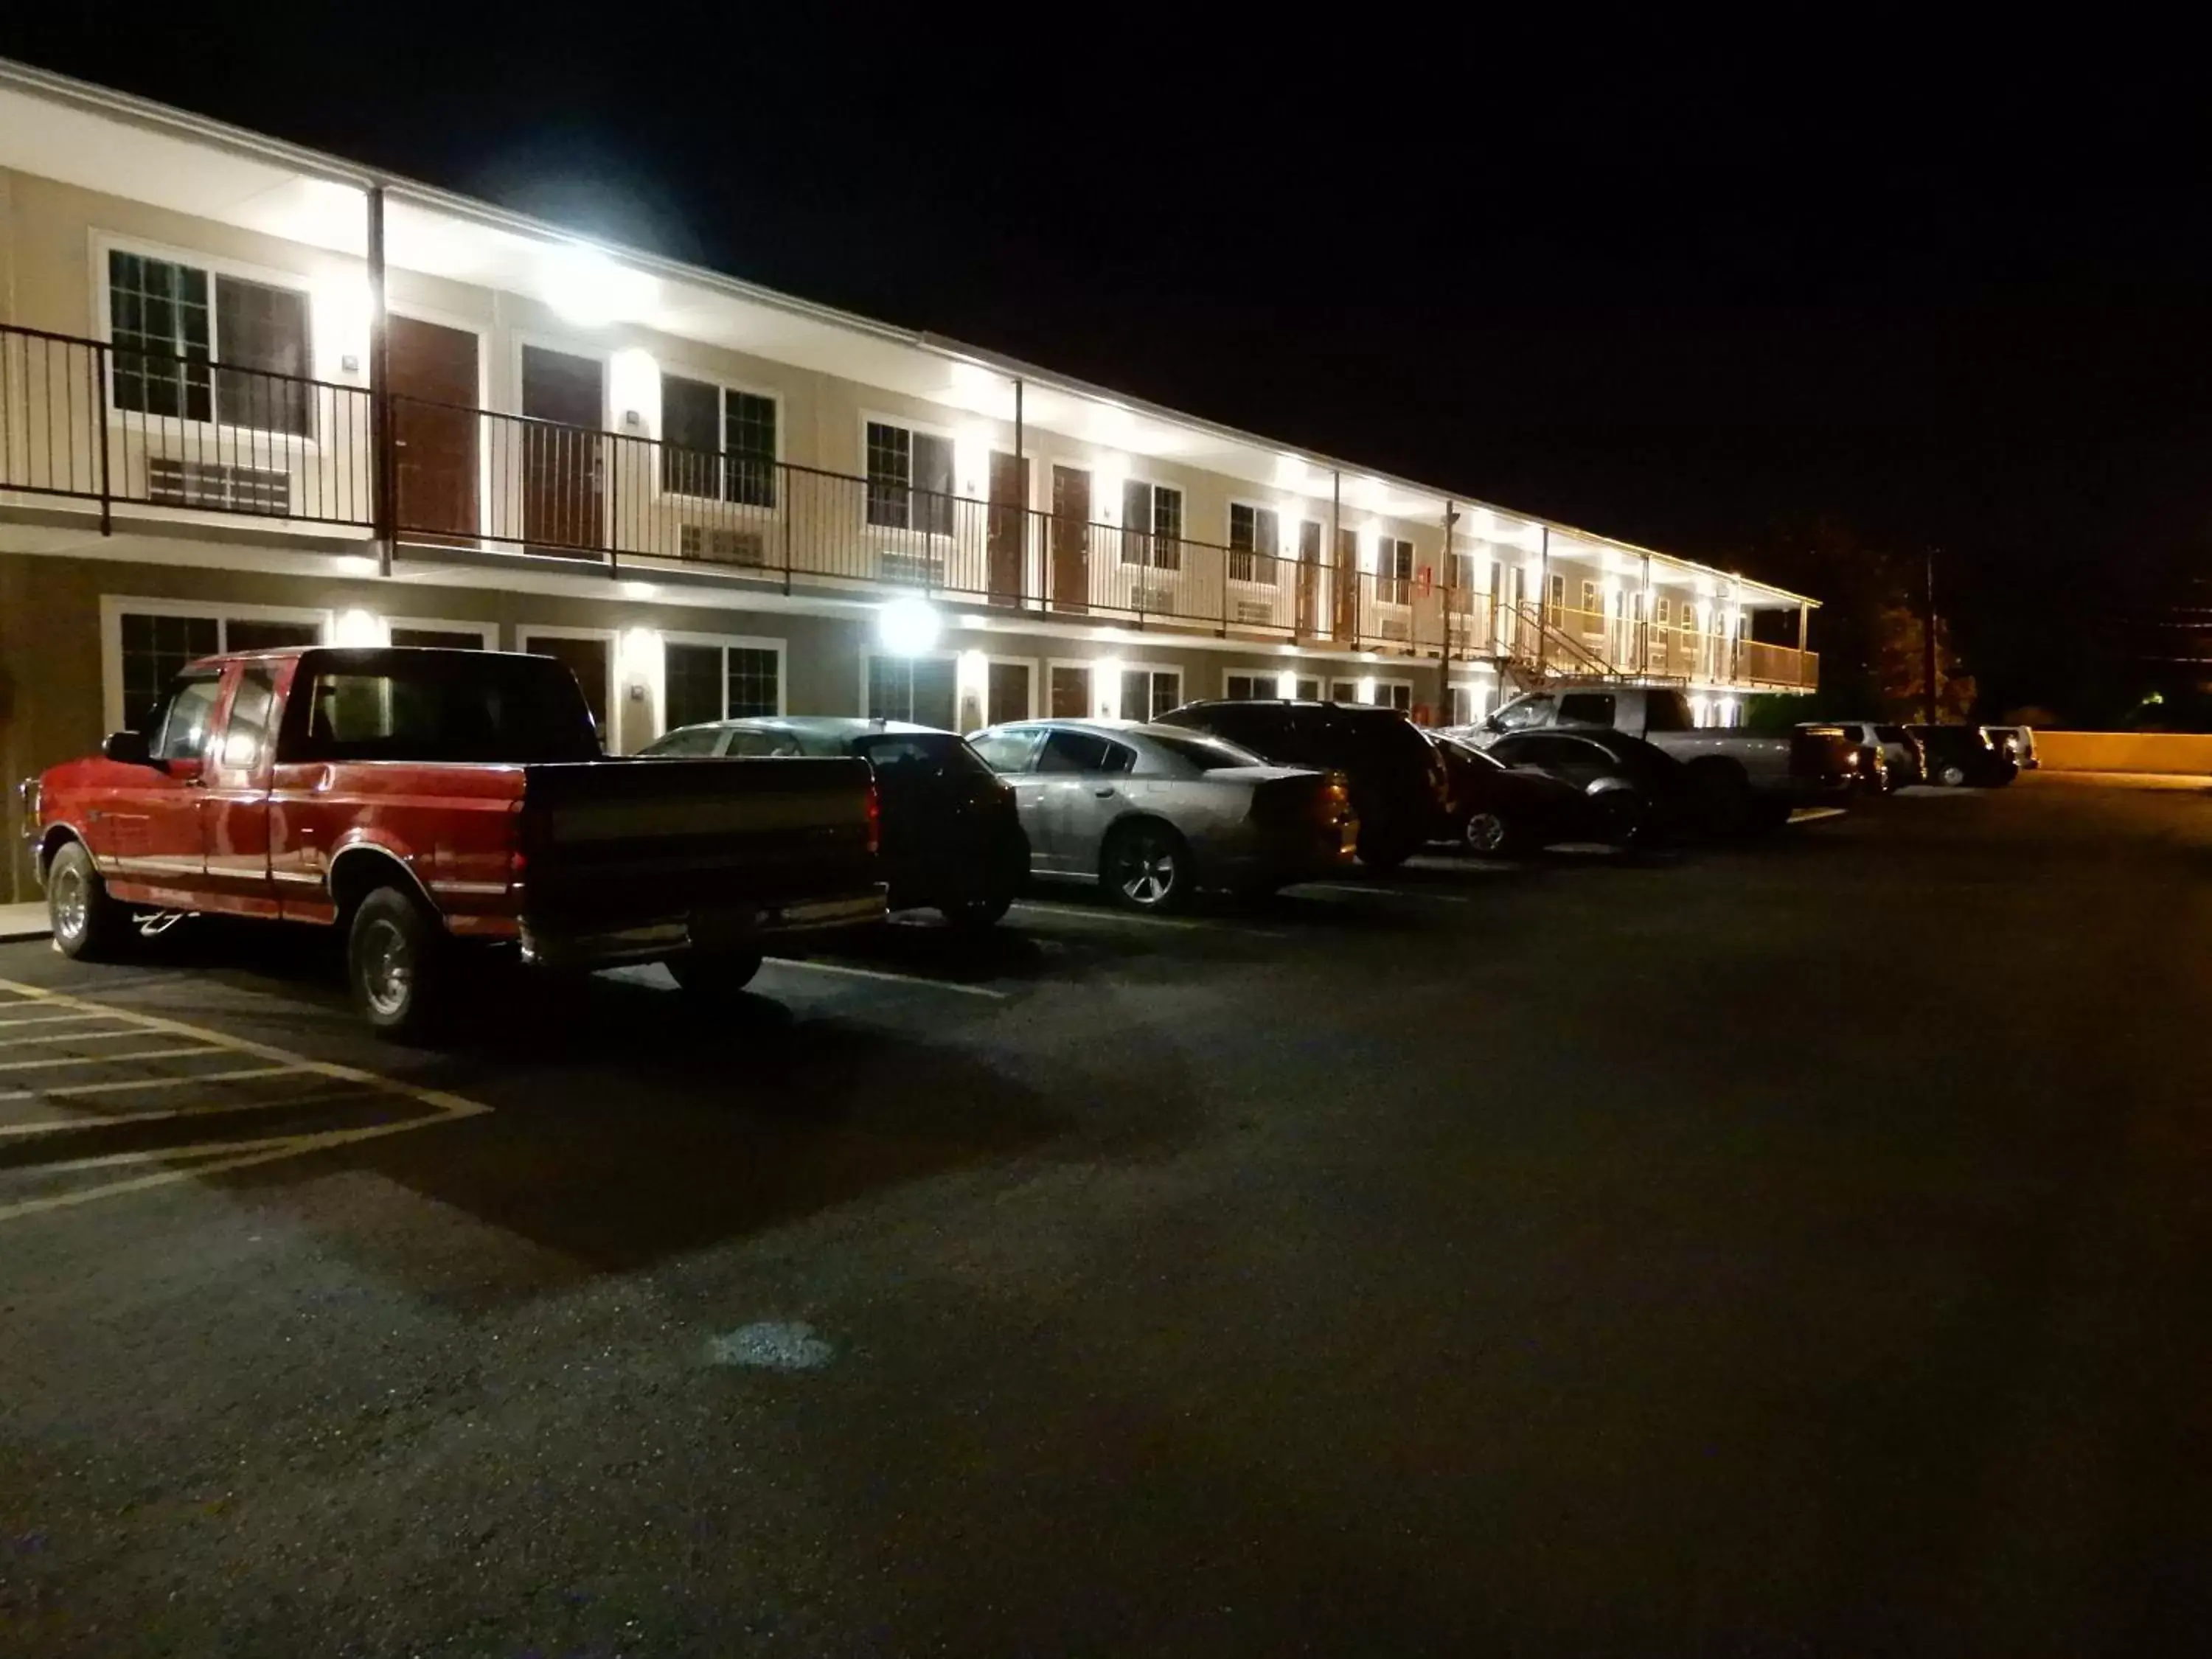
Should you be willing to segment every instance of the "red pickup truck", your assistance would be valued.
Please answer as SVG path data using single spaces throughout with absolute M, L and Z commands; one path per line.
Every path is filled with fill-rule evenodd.
M 314 647 L 211 657 L 184 670 L 140 731 L 112 734 L 100 756 L 64 763 L 25 787 L 31 836 L 58 948 L 73 957 L 111 955 L 185 914 L 219 912 L 339 928 L 355 999 L 372 1026 L 393 1036 L 421 1034 L 437 1022 L 465 982 L 455 968 L 470 947 L 517 946 L 524 963 L 562 969 L 664 960 L 686 988 L 711 992 L 741 987 L 758 969 L 763 942 L 788 933 L 858 924 L 883 916 L 875 783 L 865 761 L 829 759 L 748 763 L 606 759 L 576 681 L 552 659 L 464 650 Z

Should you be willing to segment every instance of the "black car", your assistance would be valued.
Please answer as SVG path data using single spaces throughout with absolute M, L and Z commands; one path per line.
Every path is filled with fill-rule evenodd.
M 2011 783 L 2020 769 L 2009 750 L 1993 744 L 1988 733 L 1978 726 L 1916 725 L 1907 729 L 1920 740 L 1925 752 L 1927 781 L 1948 787 L 1995 787 Z
M 802 756 L 855 757 L 869 760 L 875 773 L 881 811 L 881 863 L 891 909 L 937 908 L 955 925 L 987 926 L 1001 918 L 1030 872 L 1030 845 L 1017 813 L 1014 793 L 957 733 L 901 722 L 842 717 L 750 717 L 691 726 L 672 731 L 641 753 L 647 757 L 771 757 Z
M 1605 728 L 1531 730 L 1507 734 L 1490 744 L 1486 753 L 1507 768 L 1547 775 L 1571 785 L 1584 796 L 1606 834 L 1599 837 L 1624 844 L 1670 840 L 1697 821 L 1700 802 L 1688 769 L 1672 756 L 1632 733 Z
M 1157 718 L 1162 722 L 1207 732 L 1253 751 L 1272 763 L 1339 771 L 1346 775 L 1354 811 L 1359 820 L 1358 856 L 1370 867 L 1393 868 L 1448 824 L 1448 781 L 1443 761 L 1419 726 L 1395 710 L 1368 705 L 1292 700 L 1210 700 L 1187 703 Z
M 1448 834 L 1469 851 L 1490 856 L 1510 857 L 1567 842 L 1623 842 L 1633 834 L 1634 814 L 1620 811 L 1620 805 L 1589 794 L 1583 787 L 1541 769 L 1510 767 L 1486 750 L 1458 738 L 1439 734 L 1433 739 L 1446 764 L 1449 781 Z

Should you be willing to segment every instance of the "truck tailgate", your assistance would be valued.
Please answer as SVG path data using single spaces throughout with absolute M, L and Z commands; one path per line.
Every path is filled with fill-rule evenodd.
M 571 936 L 650 923 L 705 919 L 720 932 L 780 929 L 785 911 L 825 901 L 880 896 L 873 849 L 873 775 L 863 760 L 824 759 L 623 761 L 530 766 L 526 771 L 522 806 L 523 915 L 526 933 Z

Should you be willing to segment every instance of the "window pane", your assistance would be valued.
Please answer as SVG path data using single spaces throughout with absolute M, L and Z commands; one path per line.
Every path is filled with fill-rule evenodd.
M 1253 550 L 1256 544 L 1256 512 L 1252 507 L 1232 504 L 1230 512 L 1230 552 L 1228 561 L 1228 574 L 1231 580 L 1251 580 L 1254 574 Z
M 1030 713 L 1030 669 L 1026 664 L 994 662 L 988 665 L 987 723 L 994 725 L 1009 720 L 1026 719 Z
M 726 712 L 732 719 L 781 714 L 781 653 L 774 649 L 732 647 L 726 650 Z
M 949 659 L 908 659 L 872 655 L 869 659 L 869 718 L 895 720 L 950 729 L 955 719 L 955 664 Z
M 228 769 L 252 769 L 258 763 L 273 708 L 275 675 L 268 668 L 251 667 L 242 671 L 226 721 L 220 764 Z
M 1179 705 L 1182 701 L 1180 672 L 1157 672 L 1152 675 L 1151 704 L 1146 718 L 1152 719 Z
M 720 719 L 724 715 L 722 649 L 717 646 L 669 643 L 664 647 L 665 724 L 670 727 L 684 727 Z
M 904 428 L 871 422 L 866 427 L 867 522 L 873 526 L 903 528 L 908 526 L 909 489 L 913 475 L 912 434 Z
M 363 649 L 318 658 L 306 696 L 306 732 L 289 725 L 283 758 L 296 760 L 380 759 L 522 763 L 595 758 L 599 747 L 574 678 L 556 663 L 544 659 L 495 656 L 453 657 Z
M 1262 682 L 1257 677 L 1231 673 L 1225 678 L 1225 696 L 1231 700 L 1243 700 L 1257 698 L 1269 694 L 1261 689 Z
M 917 490 L 913 526 L 935 535 L 950 536 L 953 531 L 954 455 L 951 440 L 917 433 L 913 437 L 914 483 Z
M 281 649 L 314 645 L 320 641 L 320 628 L 314 623 L 234 619 L 228 621 L 223 628 L 224 650 L 237 652 Z
M 149 744 L 153 757 L 161 760 L 198 760 L 204 756 L 208 725 L 222 684 L 218 675 L 202 675 L 179 684 L 170 701 L 161 728 Z
M 1107 770 L 1113 753 L 1120 748 L 1095 733 L 1058 730 L 1049 732 L 1036 761 L 1036 770 L 1040 773 L 1085 773 Z
M 216 653 L 220 648 L 220 622 L 215 617 L 185 617 L 125 614 L 119 618 L 124 699 L 123 717 L 125 729 L 150 732 L 149 720 L 177 675 L 191 662 Z
M 1027 731 L 986 732 L 975 739 L 971 746 L 993 770 L 1001 773 L 1014 773 L 1026 769 L 1030 754 L 1036 745 L 1037 733 L 1033 730 Z
M 1124 482 L 1121 510 L 1121 560 L 1124 564 L 1140 565 L 1146 563 L 1147 542 L 1154 508 L 1153 492 L 1151 485 L 1134 479 Z
M 305 293 L 221 276 L 216 279 L 217 357 L 216 412 L 223 423 L 254 430 L 305 435 L 309 433 L 310 403 L 304 380 L 309 371 L 307 301 Z
M 1182 532 L 1182 498 L 1181 490 L 1157 486 L 1152 492 L 1152 528 L 1153 536 L 1151 561 L 1156 568 L 1181 569 L 1181 538 Z
M 118 409 L 150 415 L 207 421 L 213 413 L 209 368 L 210 335 L 206 273 L 138 255 L 112 252 L 109 259 L 111 337 L 114 349 L 112 395 Z
M 694 726 L 688 729 L 672 731 L 641 752 L 647 757 L 713 757 L 720 751 L 723 735 L 720 728 L 712 726 Z
M 1615 699 L 1610 693 L 1572 693 L 1563 696 L 1559 702 L 1559 721 L 1611 726 L 1614 723 Z
M 720 461 L 719 392 L 711 385 L 665 373 L 661 377 L 662 444 L 660 459 L 661 488 L 665 493 L 712 498 L 719 494 L 716 485 Z
M 725 488 L 728 500 L 749 505 L 772 508 L 776 502 L 776 404 L 771 398 L 733 391 L 726 392 L 724 445 L 728 453 Z

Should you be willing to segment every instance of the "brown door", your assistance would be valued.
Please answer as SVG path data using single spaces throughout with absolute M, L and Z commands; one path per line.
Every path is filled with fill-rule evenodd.
M 404 536 L 441 542 L 473 538 L 477 530 L 478 338 L 473 332 L 396 315 L 389 319 L 388 352 L 398 530 Z
M 994 452 L 990 458 L 987 547 L 988 567 L 988 594 L 993 602 L 1018 605 L 1023 600 L 1026 507 L 1025 463 L 1009 453 Z
M 1051 578 L 1050 600 L 1054 610 L 1080 612 L 1088 610 L 1088 562 L 1091 515 L 1091 473 L 1082 469 L 1055 465 L 1052 472 Z
M 610 730 L 608 699 L 611 667 L 609 642 L 603 638 L 534 635 L 525 636 L 524 650 L 530 653 L 550 657 L 568 666 L 576 679 L 599 733 L 602 745 L 609 753 L 618 752 L 614 733 Z
M 1358 587 L 1358 538 L 1357 532 L 1340 529 L 1336 537 L 1333 611 L 1333 635 L 1338 641 L 1350 641 L 1357 636 Z
M 603 486 L 603 367 L 598 361 L 527 344 L 523 348 L 522 414 L 530 419 L 520 424 L 525 542 L 535 550 L 595 553 L 603 546 L 600 505 Z
M 1310 635 L 1317 630 L 1318 569 L 1321 556 L 1322 526 L 1318 521 L 1308 520 L 1301 522 L 1297 548 L 1297 580 L 1296 609 L 1296 632 L 1302 636 Z

